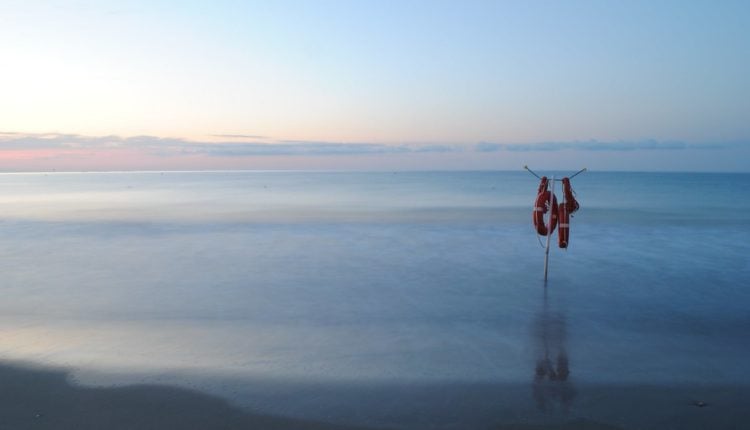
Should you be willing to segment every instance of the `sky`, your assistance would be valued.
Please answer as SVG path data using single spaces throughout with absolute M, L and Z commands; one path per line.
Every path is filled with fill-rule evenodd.
M 542 169 L 750 171 L 750 1 L 728 1 L 382 1 L 83 1 L 0 0 L 0 171 L 286 169 L 390 170 L 395 169 L 518 169 L 525 164 Z

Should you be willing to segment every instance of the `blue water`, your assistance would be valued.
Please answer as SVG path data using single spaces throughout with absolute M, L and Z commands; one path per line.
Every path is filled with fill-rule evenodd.
M 750 384 L 746 363 L 750 350 L 747 333 L 750 328 L 749 200 L 750 174 L 585 173 L 572 180 L 581 208 L 571 222 L 571 248 L 550 250 L 550 278 L 545 291 L 542 275 L 544 252 L 530 222 L 538 180 L 525 172 L 383 173 L 240 172 L 145 172 L 135 173 L 0 174 L 0 293 L 0 358 L 70 368 L 76 381 L 85 384 L 171 383 L 213 392 L 241 406 L 269 413 L 400 427 L 401 423 L 386 412 L 371 410 L 353 416 L 340 411 L 353 408 L 339 395 L 267 388 L 298 384 L 313 386 L 412 384 L 520 384 L 534 388 L 521 396 L 533 407 L 545 395 L 551 403 L 570 403 L 561 392 L 586 385 Z

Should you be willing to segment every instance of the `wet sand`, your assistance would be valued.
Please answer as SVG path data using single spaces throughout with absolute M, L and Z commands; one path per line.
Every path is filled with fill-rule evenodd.
M 745 386 L 647 386 L 575 385 L 561 381 L 532 384 L 395 384 L 364 385 L 342 384 L 287 384 L 281 388 L 269 386 L 270 382 L 257 381 L 257 391 L 274 391 L 279 403 L 287 402 L 292 405 L 305 401 L 311 419 L 292 418 L 251 412 L 232 405 L 224 399 L 192 390 L 162 385 L 138 385 L 106 388 L 72 385 L 65 370 L 36 367 L 19 363 L 5 363 L 0 366 L 0 429 L 313 429 L 324 430 L 347 429 L 466 429 L 535 430 L 700 429 L 738 429 L 750 422 L 750 389 Z
M 71 385 L 67 380 L 67 372 L 5 363 L 0 368 L 0 429 L 98 429 L 218 429 L 339 430 L 362 427 L 345 426 L 248 413 L 232 406 L 224 400 L 195 391 L 166 386 L 144 385 L 110 388 L 90 388 Z

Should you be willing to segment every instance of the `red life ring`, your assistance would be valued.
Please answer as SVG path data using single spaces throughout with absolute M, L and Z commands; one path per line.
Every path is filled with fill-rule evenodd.
M 565 204 L 570 215 L 575 212 L 579 209 L 579 204 L 575 198 L 573 190 L 570 183 L 570 179 L 565 176 L 562 180 L 563 195 Z
M 559 223 L 558 238 L 558 244 L 560 248 L 567 248 L 569 243 L 570 221 L 570 215 L 579 209 L 579 205 L 574 196 L 569 178 L 566 177 L 562 179 L 563 196 L 564 200 L 563 203 L 558 206 L 558 219 Z
M 552 195 L 552 206 L 550 209 L 549 204 L 551 192 L 547 189 L 548 185 L 548 181 L 547 177 L 542 177 L 539 187 L 538 192 L 533 211 L 533 222 L 536 230 L 539 235 L 546 236 L 554 231 L 557 225 L 558 217 L 558 206 L 556 196 Z M 549 211 L 550 213 L 550 231 L 548 232 L 547 225 L 544 220 L 544 215 Z
M 560 248 L 567 248 L 569 240 L 569 229 L 570 231 L 569 222 L 570 222 L 569 218 L 570 212 L 569 214 L 567 206 L 564 202 L 558 206 L 558 218 L 559 222 L 558 237 L 558 244 Z

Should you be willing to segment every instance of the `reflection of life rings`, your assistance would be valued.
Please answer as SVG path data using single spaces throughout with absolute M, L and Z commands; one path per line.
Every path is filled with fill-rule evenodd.
M 558 238 L 558 243 L 560 248 L 567 248 L 569 241 L 569 233 L 570 229 L 569 224 L 571 214 L 578 210 L 579 205 L 574 196 L 569 178 L 566 177 L 562 179 L 563 197 L 563 203 L 558 206 L 558 219 L 559 223 Z
M 537 196 L 534 207 L 533 216 L 533 220 L 536 230 L 539 235 L 546 236 L 554 231 L 557 225 L 558 217 L 558 206 L 556 196 L 552 195 L 552 206 L 549 208 L 549 204 L 551 192 L 547 190 L 548 184 L 548 180 L 546 176 L 541 178 Z M 549 211 L 550 213 L 550 227 L 549 232 L 546 224 L 544 220 L 544 215 Z

